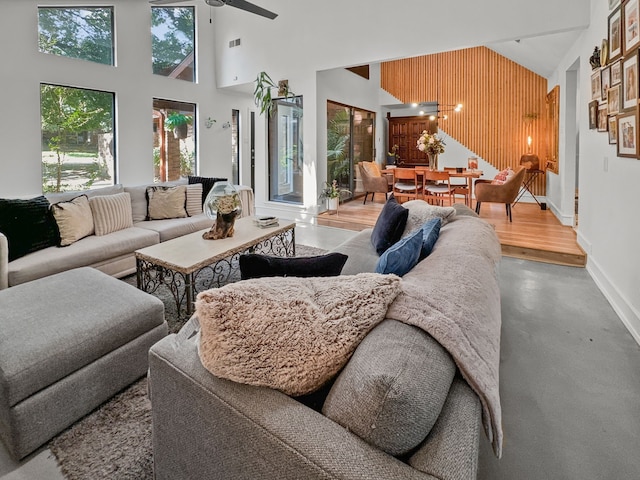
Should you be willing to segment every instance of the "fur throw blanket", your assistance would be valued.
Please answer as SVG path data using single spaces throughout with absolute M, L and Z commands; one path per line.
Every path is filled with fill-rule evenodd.
M 197 294 L 196 313 L 201 326 L 199 353 L 202 364 L 214 375 L 241 383 L 271 387 L 293 396 L 309 393 L 319 388 L 336 375 L 345 364 L 367 333 L 385 318 L 388 307 L 400 291 L 400 278 L 394 275 L 364 273 L 353 276 L 300 278 L 296 277 L 258 278 L 239 282 Z

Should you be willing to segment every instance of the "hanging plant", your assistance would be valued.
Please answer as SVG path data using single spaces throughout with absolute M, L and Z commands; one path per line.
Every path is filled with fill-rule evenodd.
M 193 119 L 192 116 L 174 112 L 168 114 L 166 120 L 165 118 L 164 127 L 166 131 L 173 131 L 175 138 L 186 138 L 188 131 L 188 125 L 192 123 Z
M 254 92 L 254 99 L 256 106 L 260 108 L 260 114 L 266 113 L 271 116 L 273 109 L 273 104 L 272 89 L 278 89 L 278 95 L 281 97 L 288 98 L 296 95 L 289 89 L 288 80 L 281 80 L 276 84 L 267 73 L 263 71 L 258 74 L 255 81 L 256 85 Z

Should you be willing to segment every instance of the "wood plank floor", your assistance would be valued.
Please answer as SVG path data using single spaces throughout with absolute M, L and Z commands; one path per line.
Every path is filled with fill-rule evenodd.
M 563 265 L 583 267 L 586 265 L 586 254 L 577 243 L 575 230 L 571 227 L 562 225 L 550 210 L 541 210 L 536 203 L 519 203 L 512 207 L 513 223 L 508 222 L 504 204 L 483 203 L 480 216 L 493 225 L 501 242 L 503 255 L 530 260 Z M 324 212 L 317 216 L 318 224 L 359 231 L 373 226 L 384 204 L 384 197 L 378 193 L 374 202 L 369 201 L 363 206 L 362 197 L 341 204 L 337 213 L 331 214 Z

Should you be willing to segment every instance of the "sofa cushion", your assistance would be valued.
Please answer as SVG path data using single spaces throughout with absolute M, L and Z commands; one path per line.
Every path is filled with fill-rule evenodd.
M 81 195 L 69 201 L 61 202 L 51 205 L 51 210 L 55 219 L 60 235 L 60 246 L 67 246 L 85 237 L 94 233 L 94 224 L 92 212 L 89 203 L 89 198 L 85 195 Z
M 422 227 L 424 223 L 433 218 L 440 218 L 443 225 L 454 218 L 456 213 L 456 209 L 452 207 L 444 207 L 432 205 L 423 200 L 411 200 L 403 204 L 403 207 L 408 210 L 408 217 L 402 236 L 406 236 L 415 230 Z
M 423 241 L 423 236 L 422 229 L 419 229 L 396 243 L 390 247 L 380 256 L 374 272 L 385 274 L 391 273 L 402 276 L 411 270 L 418 262 L 420 258 Z
M 430 254 L 434 247 L 438 239 L 441 225 L 441 218 L 435 218 L 426 222 L 421 229 L 422 235 L 423 235 L 421 251 L 420 256 L 420 260 L 424 259 Z
M 219 181 L 227 181 L 227 178 L 210 177 L 194 176 L 188 176 L 188 184 L 192 184 L 199 183 L 203 185 L 202 198 L 201 204 L 203 204 L 208 194 L 215 183 Z
M 153 231 L 158 233 L 161 242 L 199 231 L 204 229 L 211 228 L 213 221 L 202 213 L 191 217 L 159 220 L 150 220 L 134 223 L 134 226 Z
M 375 225 L 371 234 L 371 241 L 379 256 L 392 245 L 400 239 L 405 227 L 409 213 L 409 211 L 399 204 L 393 195 L 387 201 L 379 215 Z
M 203 213 L 203 204 L 201 199 L 203 187 L 199 182 L 195 184 L 187 185 L 186 188 L 186 209 L 188 216 L 194 216 Z
M 96 196 L 111 195 L 124 192 L 125 190 L 122 184 L 116 184 L 114 185 L 85 190 L 46 193 L 45 195 L 51 204 L 57 203 L 65 201 L 69 201 L 81 195 L 86 195 L 89 199 Z
M 33 252 L 58 244 L 58 233 L 55 221 L 50 211 L 50 204 L 46 197 L 39 196 L 31 199 L 0 199 L 0 230 L 7 238 L 9 250 L 8 258 L 10 262 Z
M 322 412 L 328 417 L 357 435 L 370 444 L 394 456 L 406 454 L 417 446 L 426 438 L 441 412 L 456 371 L 455 364 L 445 349 L 423 330 L 392 320 L 385 320 L 370 332 L 360 344 L 334 383 L 323 406 Z
M 147 187 L 146 192 L 148 203 L 147 220 L 157 220 L 177 218 L 183 218 L 188 216 L 186 210 L 186 185 L 178 185 L 176 186 L 151 186 Z
M 306 277 L 316 277 L 335 276 L 340 275 L 342 269 L 348 257 L 340 253 L 330 253 L 325 255 L 306 257 L 281 257 L 258 254 L 244 254 L 239 257 L 239 263 L 242 280 L 253 278 L 283 276 Z
M 133 226 L 132 211 L 131 206 L 130 193 L 124 192 L 119 194 L 93 197 L 89 200 L 93 216 L 95 231 L 95 235 L 100 236 L 104 235 Z

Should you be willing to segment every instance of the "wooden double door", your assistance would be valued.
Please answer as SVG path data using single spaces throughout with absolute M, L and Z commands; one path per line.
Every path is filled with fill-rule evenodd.
M 424 164 L 428 162 L 426 153 L 419 151 L 416 146 L 418 139 L 425 130 L 431 133 L 437 132 L 437 120 L 431 120 L 426 116 L 402 117 L 392 117 L 388 115 L 388 152 L 395 145 L 399 146 L 397 154 L 401 164 Z

